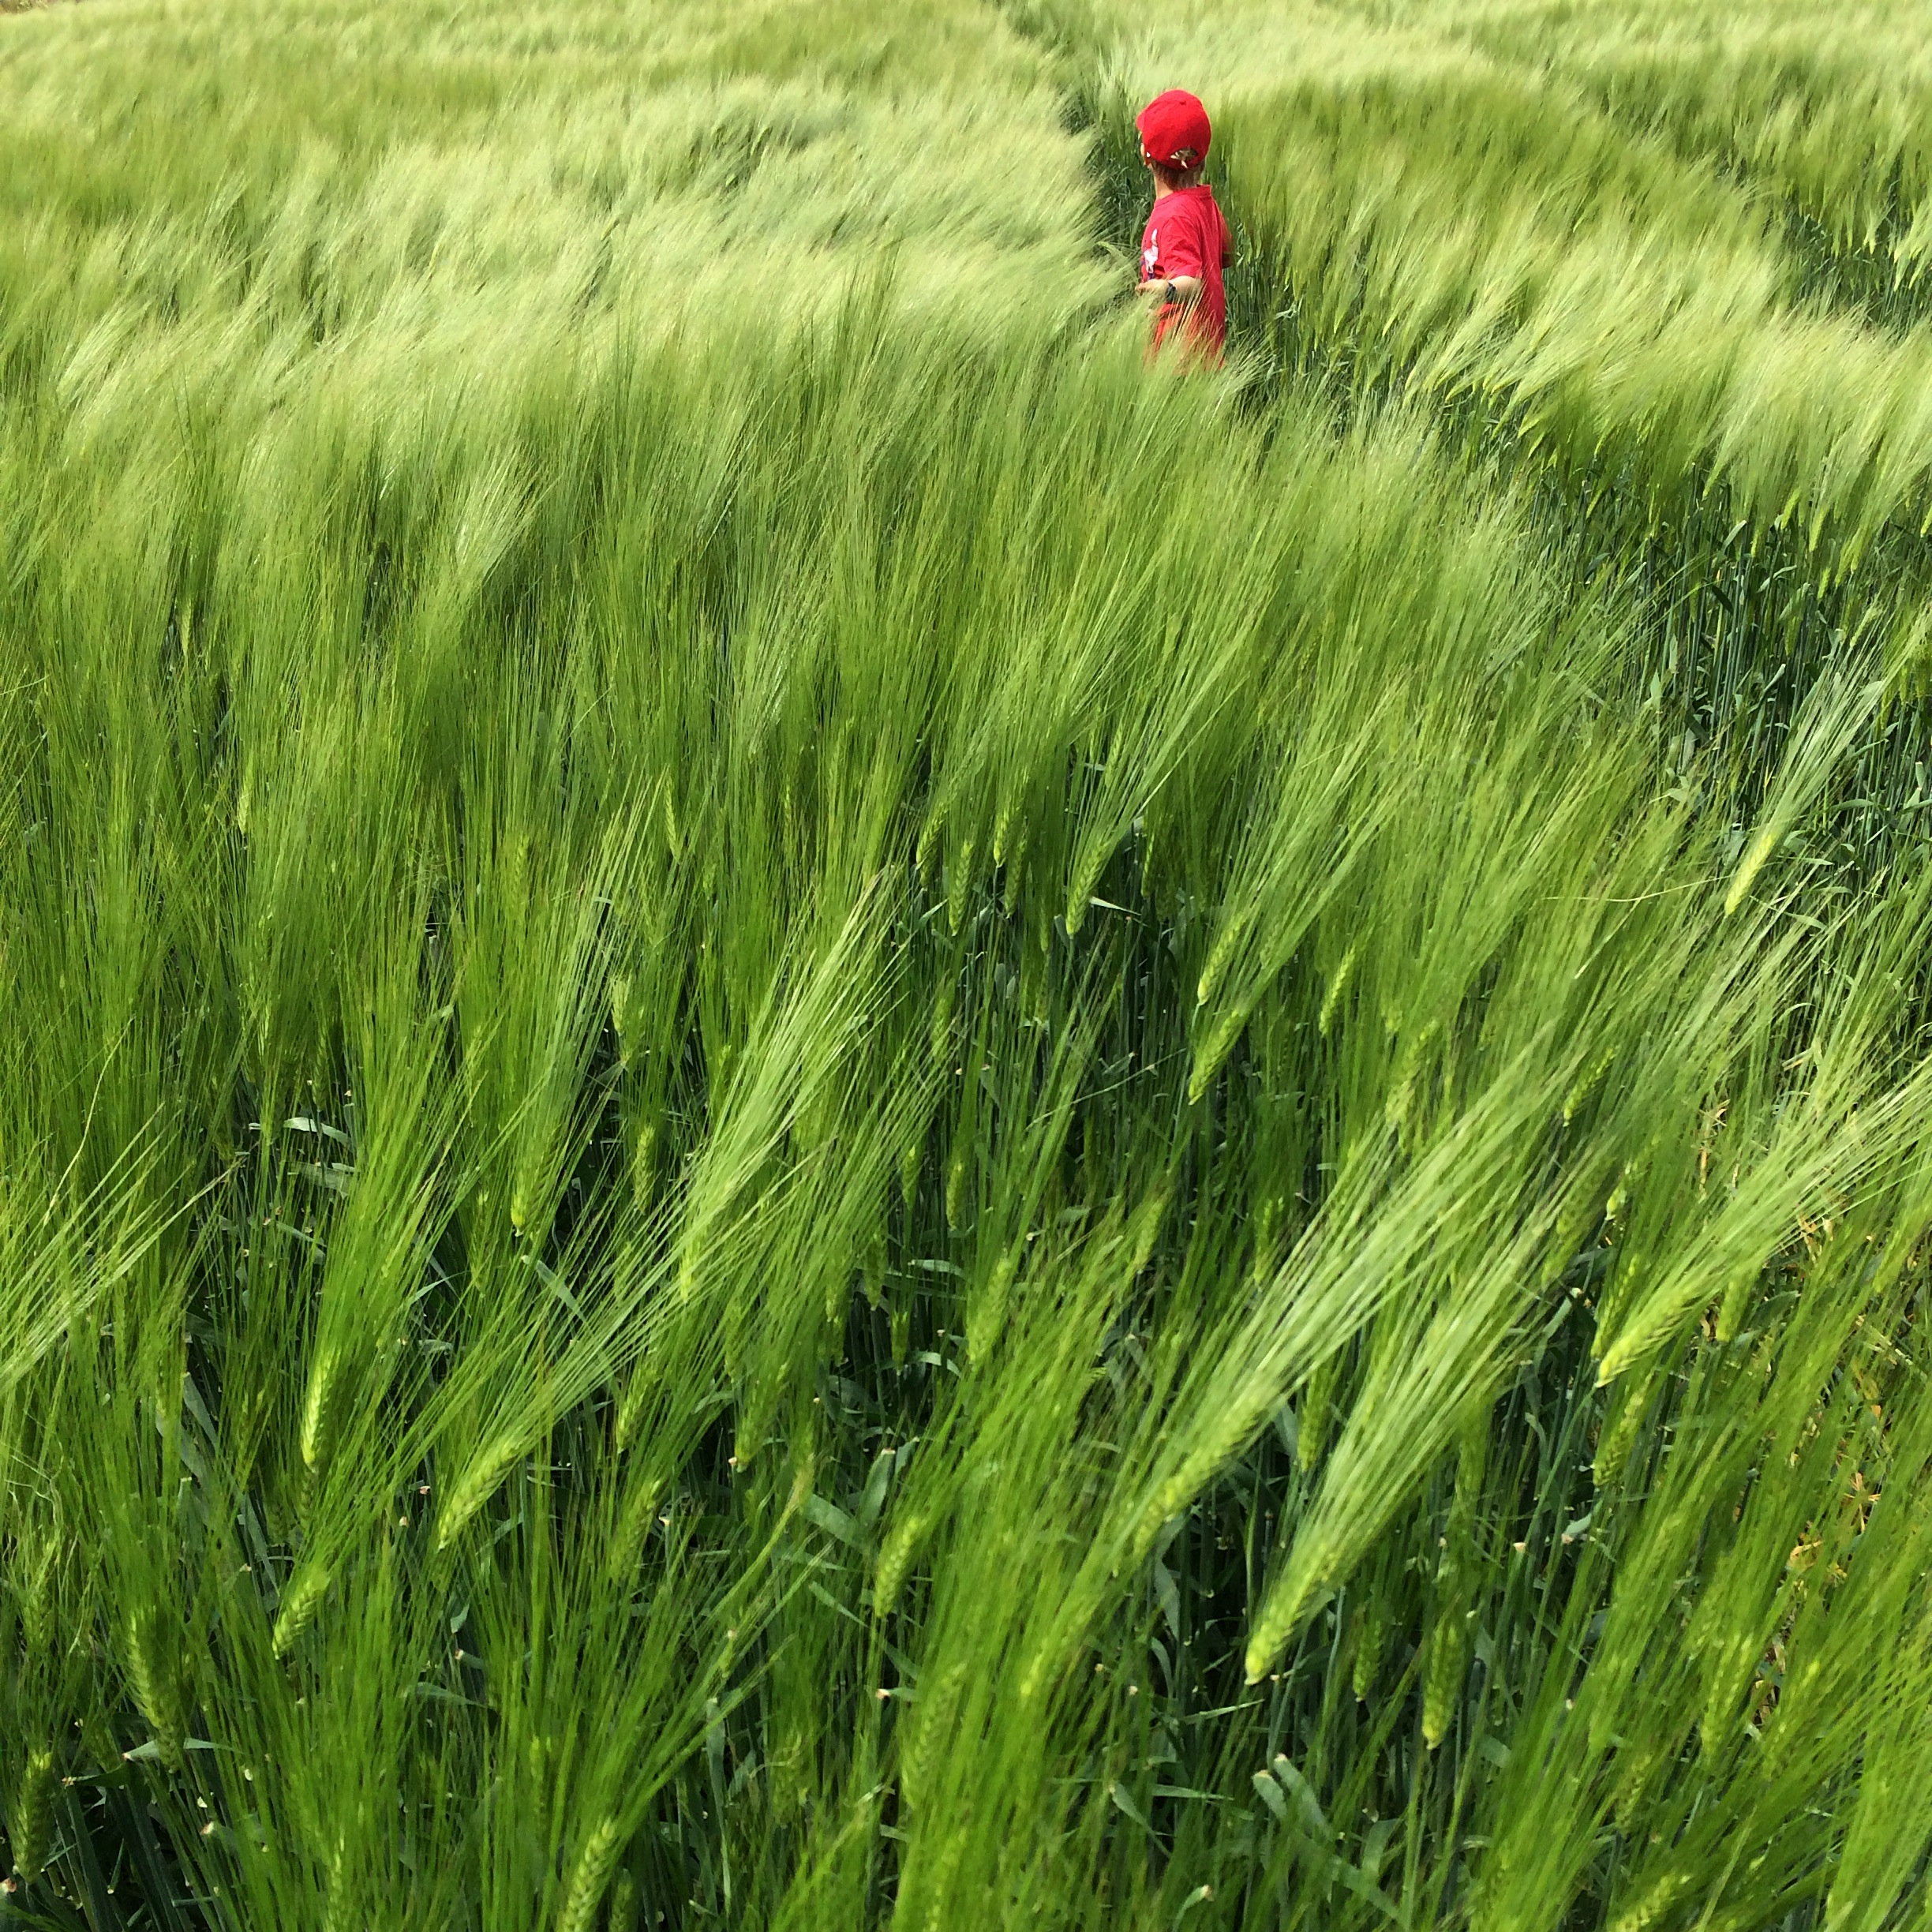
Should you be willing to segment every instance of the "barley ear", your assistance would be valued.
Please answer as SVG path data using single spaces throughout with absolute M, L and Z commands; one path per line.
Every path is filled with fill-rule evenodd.
M 507 1433 L 495 1439 L 474 1457 L 468 1470 L 451 1490 L 439 1518 L 436 1545 L 439 1554 L 447 1550 L 469 1522 L 482 1508 L 523 1449 L 519 1437 Z
M 1439 1747 L 1449 1731 L 1466 1676 L 1469 1647 L 1467 1620 L 1459 1596 L 1452 1596 L 1440 1606 L 1428 1638 L 1423 1684 L 1423 1732 L 1425 1747 L 1432 1751 Z
M 277 1657 L 286 1655 L 313 1620 L 332 1580 L 327 1566 L 312 1558 L 298 1571 L 283 1593 L 272 1634 L 272 1646 Z
M 623 1507 L 606 1558 L 605 1571 L 608 1579 L 618 1586 L 628 1586 L 642 1558 L 642 1551 L 662 1495 L 662 1484 L 653 1480 L 638 1482 Z
M 620 1870 L 612 1884 L 606 1920 L 608 1932 L 635 1932 L 641 1917 L 641 1899 L 636 1880 L 628 1870 Z
M 51 1849 L 51 1819 L 55 1783 L 51 1750 L 40 1747 L 28 1752 L 6 1819 L 14 1866 L 22 1878 L 30 1884 L 39 1878 L 45 1866 Z
M 616 1820 L 606 1818 L 591 1832 L 585 1841 L 571 1876 L 556 1923 L 556 1932 L 590 1932 L 597 1908 L 608 1885 L 623 1840 Z
M 304 1406 L 301 1436 L 301 1453 L 308 1470 L 319 1473 L 324 1466 L 333 1447 L 333 1397 L 339 1375 L 339 1351 L 331 1346 L 320 1350 L 310 1372 Z
M 164 1765 L 178 1773 L 185 1769 L 174 1674 L 166 1657 L 157 1620 L 151 1612 L 137 1612 L 129 1619 L 127 1634 L 128 1672 L 136 1703 L 149 1727 Z
M 1303 1393 L 1297 1418 L 1296 1448 L 1297 1462 L 1304 1473 L 1312 1473 L 1323 1456 L 1342 1369 L 1342 1355 L 1338 1350 L 1328 1355 L 1312 1372 Z
M 1379 1592 L 1371 1596 L 1357 1612 L 1357 1625 L 1351 1687 L 1357 1699 L 1366 1702 L 1378 1678 L 1389 1632 L 1389 1620 Z
M 1758 833 L 1746 852 L 1724 897 L 1722 912 L 1728 918 L 1735 913 L 1777 845 L 1780 834 L 1777 826 L 1766 826 Z

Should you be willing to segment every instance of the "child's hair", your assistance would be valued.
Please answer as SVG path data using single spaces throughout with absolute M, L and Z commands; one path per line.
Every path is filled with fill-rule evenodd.
M 1181 167 L 1164 164 L 1148 155 L 1148 163 L 1155 174 L 1157 184 L 1164 189 L 1193 185 L 1199 177 L 1201 164 L 1197 163 L 1189 167 Z

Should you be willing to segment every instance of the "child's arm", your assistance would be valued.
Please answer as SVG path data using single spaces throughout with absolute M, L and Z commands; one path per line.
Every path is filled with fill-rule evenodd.
M 1172 301 L 1187 305 L 1199 298 L 1203 285 L 1202 277 L 1193 275 L 1178 275 L 1170 277 L 1157 276 L 1141 283 L 1138 292 L 1144 297 L 1151 297 L 1160 305 Z

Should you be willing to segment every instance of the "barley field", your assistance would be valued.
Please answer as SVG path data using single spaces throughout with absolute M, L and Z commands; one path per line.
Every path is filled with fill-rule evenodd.
M 1923 1932 L 1932 1925 L 1932 9 L 1922 0 L 83 0 L 0 18 L 0 1923 L 47 1932 L 635 1932 L 639 1928 Z M 1168 85 L 1202 93 L 1238 249 L 1225 369 L 1150 364 L 1127 286 L 1148 197 L 1132 114 Z

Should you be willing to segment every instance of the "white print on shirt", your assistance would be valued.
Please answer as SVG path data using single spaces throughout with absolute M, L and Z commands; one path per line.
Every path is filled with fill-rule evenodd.
M 1144 279 L 1151 279 L 1159 264 L 1158 230 L 1150 229 L 1143 251 Z

